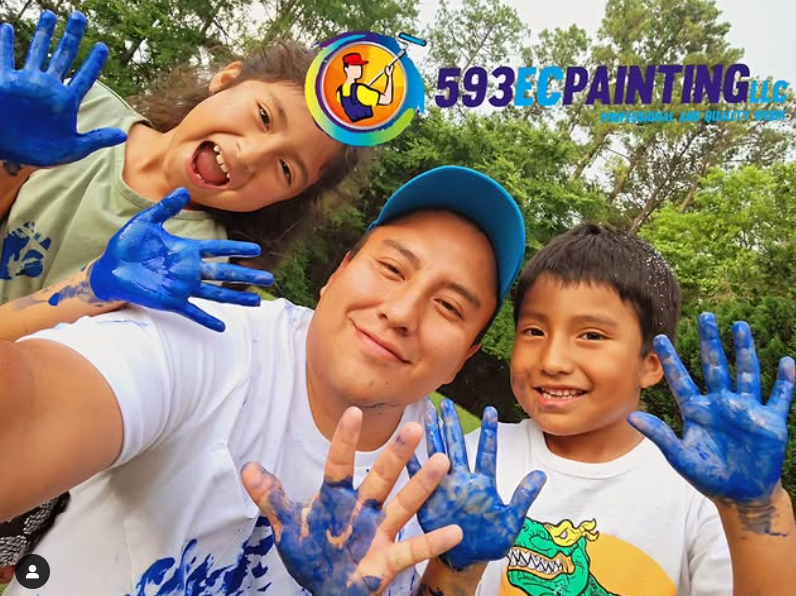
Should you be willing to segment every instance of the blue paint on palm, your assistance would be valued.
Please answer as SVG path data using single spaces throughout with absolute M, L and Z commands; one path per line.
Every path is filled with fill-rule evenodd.
M 472 473 L 468 464 L 465 441 L 453 401 L 445 399 L 440 404 L 444 429 L 444 440 L 435 410 L 431 406 L 426 413 L 426 434 L 429 456 L 439 452 L 447 452 L 451 462 L 451 469 L 418 513 L 418 520 L 426 533 L 451 524 L 460 525 L 464 536 L 461 543 L 440 557 L 452 569 L 461 570 L 474 564 L 503 559 L 514 543 L 523 525 L 527 511 L 547 478 L 542 471 L 534 471 L 527 475 L 516 489 L 510 503 L 505 505 L 498 494 L 496 479 L 497 433 L 498 416 L 495 409 L 489 406 L 484 410 L 475 469 Z M 407 468 L 413 476 L 421 467 L 414 457 Z
M 702 394 L 689 375 L 668 338 L 659 335 L 655 340 L 655 349 L 663 365 L 665 377 L 678 403 L 683 419 L 683 439 L 679 439 L 665 423 L 648 414 L 637 412 L 630 415 L 629 422 L 656 443 L 672 466 L 702 493 L 713 499 L 741 504 L 766 503 L 779 483 L 787 444 L 787 419 L 793 394 L 795 370 L 793 358 L 786 357 L 780 361 L 777 378 L 770 399 L 763 406 L 759 365 L 751 332 L 747 323 L 738 322 L 733 327 L 736 356 L 737 385 L 734 389 L 715 316 L 704 312 L 698 319 L 702 364 L 708 393 Z
M 159 203 L 134 217 L 111 238 L 105 252 L 92 267 L 89 277 L 92 290 L 98 299 L 105 301 L 125 301 L 160 310 L 176 312 L 216 331 L 224 331 L 224 323 L 189 302 L 189 297 L 195 297 L 247 306 L 257 306 L 261 300 L 257 294 L 232 290 L 203 282 L 204 279 L 267 286 L 273 284 L 273 277 L 270 273 L 230 264 L 202 262 L 204 257 L 232 256 L 256 257 L 261 251 L 255 243 L 215 240 L 194 240 L 171 235 L 163 227 L 164 222 L 185 207 L 190 199 L 188 191 L 180 187 Z
M 199 546 L 197 539 L 190 541 L 184 549 L 179 561 L 172 557 L 160 559 L 151 565 L 136 584 L 135 591 L 127 596 L 243 596 L 258 592 L 263 593 L 267 591 L 270 585 L 267 576 L 268 568 L 261 563 L 274 544 L 274 535 L 266 517 L 262 516 L 258 520 L 251 536 L 243 546 L 234 564 L 215 568 L 213 554 L 207 554 L 203 558 L 198 554 Z
M 14 31 L 10 24 L 0 25 L 0 131 L 0 159 L 9 162 L 43 167 L 75 162 L 101 148 L 116 145 L 126 140 L 126 134 L 122 130 L 110 128 L 94 130 L 83 134 L 77 132 L 77 113 L 83 98 L 96 80 L 109 52 L 103 44 L 97 44 L 67 85 L 63 83 L 77 54 L 86 26 L 86 18 L 78 12 L 72 13 L 66 25 L 65 33 L 45 71 L 45 65 L 57 17 L 51 11 L 43 11 L 33 37 L 24 67 L 17 70 L 14 66 Z
M 370 549 L 379 526 L 384 518 L 380 503 L 368 501 L 358 506 L 359 498 L 358 491 L 353 488 L 352 480 L 349 478 L 339 482 L 324 481 L 317 499 L 312 502 L 306 520 L 302 519 L 303 506 L 289 502 L 281 491 L 270 494 L 270 503 L 279 519 L 282 529 L 277 538 L 277 549 L 286 569 L 299 584 L 313 594 L 328 596 L 365 596 L 379 591 L 381 580 L 376 577 L 358 577 L 356 570 L 359 563 Z

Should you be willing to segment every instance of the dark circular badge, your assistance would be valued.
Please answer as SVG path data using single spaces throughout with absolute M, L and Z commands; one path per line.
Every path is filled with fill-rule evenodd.
M 23 587 L 29 589 L 38 589 L 44 586 L 48 580 L 50 575 L 50 567 L 46 560 L 41 556 L 34 554 L 28 554 L 20 559 L 16 566 L 15 573 L 17 582 Z

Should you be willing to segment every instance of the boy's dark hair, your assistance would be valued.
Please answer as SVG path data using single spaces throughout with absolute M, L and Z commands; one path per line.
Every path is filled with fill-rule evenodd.
M 340 149 L 324 167 L 318 181 L 293 198 L 269 205 L 253 212 L 233 212 L 214 209 L 206 210 L 226 228 L 229 239 L 257 242 L 263 249 L 258 265 L 271 269 L 278 261 L 278 257 L 296 238 L 301 231 L 311 229 L 318 217 L 317 205 L 322 195 L 335 187 L 370 154 L 369 149 L 340 144 Z M 210 96 L 208 85 L 214 69 L 239 58 L 222 52 L 208 71 L 200 71 L 188 64 L 176 69 L 163 81 L 147 93 L 130 99 L 130 103 L 150 121 L 155 130 L 166 132 L 178 125 L 192 109 Z M 225 89 L 249 80 L 287 83 L 293 85 L 303 93 L 306 75 L 317 53 L 294 41 L 280 40 L 254 49 L 243 58 L 241 72 Z M 247 265 L 252 266 L 253 260 L 247 259 Z
M 514 297 L 514 320 L 517 324 L 525 296 L 542 275 L 548 274 L 567 285 L 582 283 L 607 285 L 615 290 L 622 300 L 633 305 L 642 330 L 643 355 L 650 353 L 654 336 L 664 334 L 674 340 L 677 323 L 680 317 L 681 295 L 679 284 L 671 268 L 651 244 L 631 234 L 592 224 L 582 224 L 553 239 L 532 258 L 522 271 Z

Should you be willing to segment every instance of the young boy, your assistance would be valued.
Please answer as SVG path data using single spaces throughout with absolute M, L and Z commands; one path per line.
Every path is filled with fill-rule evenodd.
M 475 472 L 468 484 L 481 487 L 443 503 L 444 481 L 418 516 L 426 532 L 434 527 L 427 512 L 437 510 L 437 523 L 459 523 L 465 531 L 463 544 L 445 555 L 459 573 L 471 575 L 470 593 L 475 591 L 474 573 L 480 573 L 477 535 L 490 531 L 490 524 L 480 529 L 477 519 L 496 507 L 488 483 L 506 501 L 519 480 L 533 469 L 547 473 L 547 483 L 532 506 L 515 542 L 508 538 L 502 547 L 506 557 L 488 564 L 477 593 L 485 595 L 634 596 L 786 594 L 793 590 L 796 534 L 789 497 L 779 483 L 787 436 L 786 420 L 793 389 L 793 359 L 783 359 L 772 398 L 764 407 L 760 402 L 759 367 L 747 325 L 735 324 L 738 386 L 734 393 L 714 317 L 700 316 L 700 335 L 709 396 L 701 396 L 666 338 L 653 339 L 660 333 L 673 338 L 680 313 L 680 290 L 671 269 L 649 244 L 633 236 L 584 224 L 554 239 L 531 260 L 521 275 L 515 298 L 516 335 L 511 364 L 513 394 L 531 418 L 518 424 L 497 424 L 494 409 L 485 411 L 483 429 L 466 437 L 472 460 L 481 436 Z M 682 444 L 661 421 L 637 411 L 641 390 L 659 382 L 665 373 L 684 414 L 686 434 Z M 449 453 L 455 453 L 457 439 L 449 407 L 443 417 Z M 426 424 L 432 452 L 443 447 L 435 416 Z M 463 473 L 452 459 L 458 485 L 464 486 Z M 485 465 L 500 443 L 497 464 Z

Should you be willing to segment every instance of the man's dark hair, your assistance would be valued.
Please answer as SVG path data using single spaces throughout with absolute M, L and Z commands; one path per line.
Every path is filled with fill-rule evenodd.
M 681 295 L 679 284 L 671 268 L 651 244 L 631 234 L 592 224 L 582 224 L 556 237 L 536 254 L 522 271 L 514 297 L 514 322 L 518 321 L 524 299 L 540 276 L 548 274 L 566 285 L 584 283 L 609 286 L 615 290 L 622 300 L 633 305 L 641 327 L 644 356 L 650 352 L 654 336 L 664 334 L 673 340 L 680 315 Z

